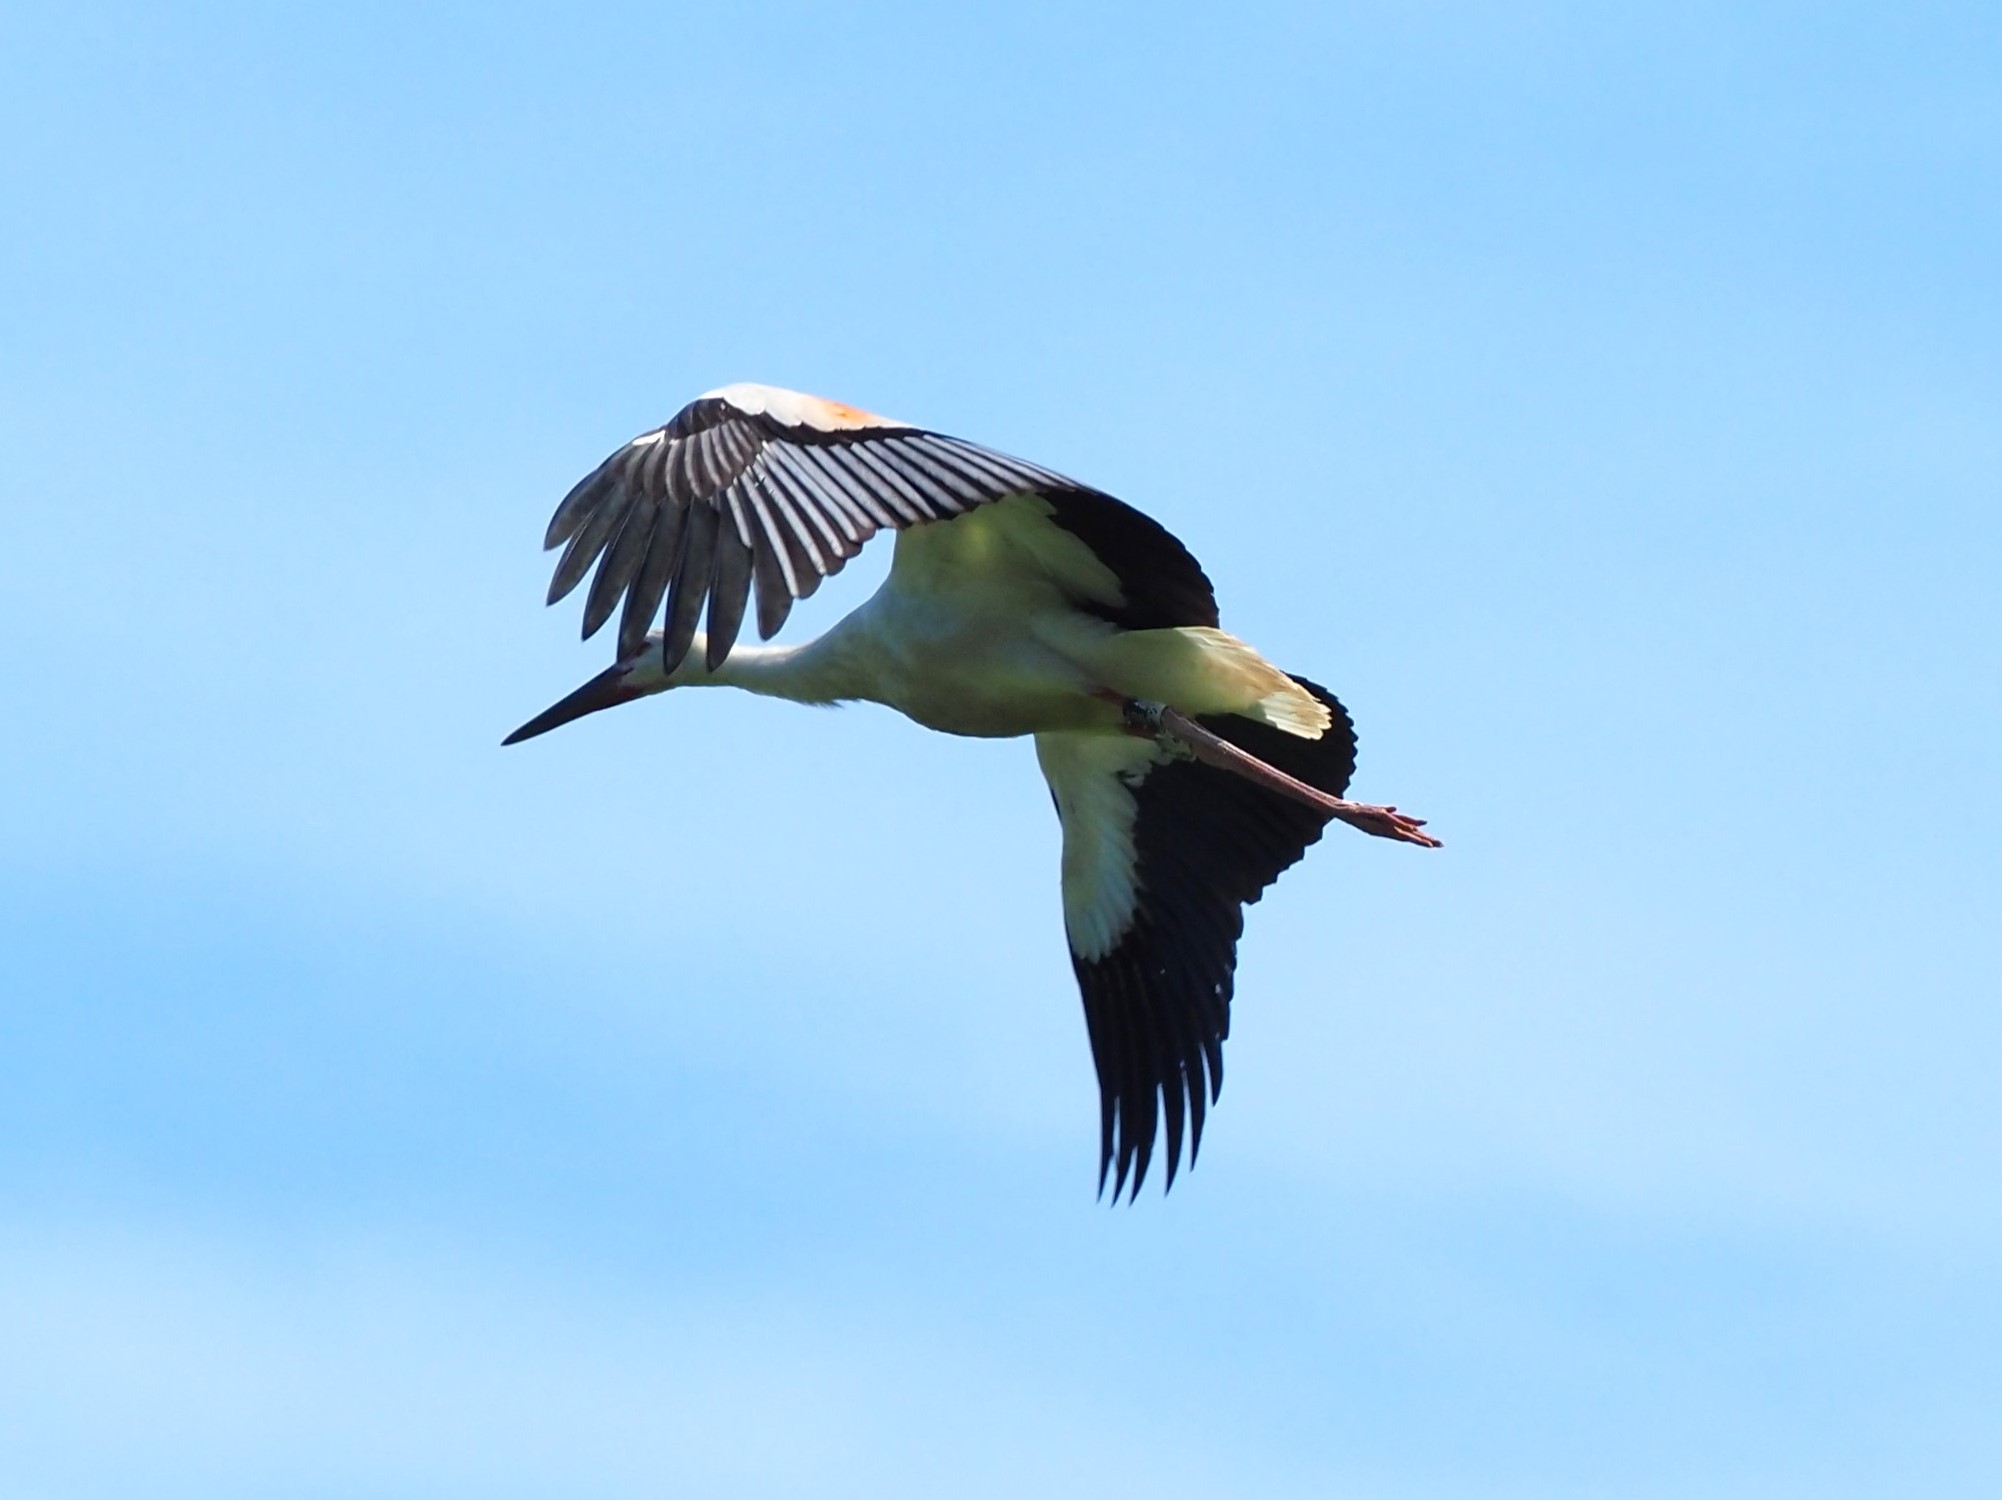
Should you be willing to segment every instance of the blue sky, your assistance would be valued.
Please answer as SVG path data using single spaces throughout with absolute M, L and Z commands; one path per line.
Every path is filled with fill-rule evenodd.
M 1989 1495 L 2002 1483 L 1998 1159 L 2002 480 L 2002 25 L 1987 6 L 1248 6 L 1226 7 L 13 7 L 0 23 L 0 441 L 10 535 L 0 555 L 0 953 L 0 1475 L 29 1497 L 1219 1494 L 1368 1497 Z M 541 526 L 572 479 L 699 390 L 741 378 L 811 389 L 1019 452 L 1140 503 L 1203 557 L 1233 629 L 1342 694 L 1361 726 L 1360 794 L 1430 816 L 1442 854 L 1334 835 L 1249 915 L 1226 1089 L 1193 1176 L 1117 1211 L 1094 1202 L 1096 1099 L 1057 911 L 1056 828 L 1027 747 L 931 737 L 887 714 L 676 694 L 502 754 L 499 736 L 604 663 L 542 599 Z M 887 559 L 863 559 L 788 626 L 797 638 L 863 598 Z

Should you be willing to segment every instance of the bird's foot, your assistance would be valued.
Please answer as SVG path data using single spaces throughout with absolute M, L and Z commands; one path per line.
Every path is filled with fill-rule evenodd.
M 1431 848 L 1442 847 L 1441 840 L 1421 831 L 1426 820 L 1403 815 L 1393 806 L 1381 806 L 1357 803 L 1337 799 L 1340 808 L 1330 808 L 1331 815 L 1366 833 Z

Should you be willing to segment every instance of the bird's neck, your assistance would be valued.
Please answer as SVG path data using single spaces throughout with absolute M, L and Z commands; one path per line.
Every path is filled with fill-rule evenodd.
M 672 672 L 668 686 L 724 686 L 803 703 L 826 704 L 867 696 L 859 665 L 843 646 L 838 632 L 800 645 L 764 646 L 738 642 L 727 657 L 713 672 L 706 666 L 706 639 L 698 632 L 683 662 Z

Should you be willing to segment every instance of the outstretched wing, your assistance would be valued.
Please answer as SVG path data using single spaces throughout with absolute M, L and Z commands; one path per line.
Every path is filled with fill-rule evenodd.
M 571 490 L 549 523 L 544 548 L 566 544 L 549 589 L 550 604 L 570 593 L 597 562 L 584 613 L 583 635 L 594 635 L 624 598 L 618 645 L 621 660 L 638 653 L 665 599 L 665 670 L 685 657 L 706 599 L 708 607 L 707 663 L 719 665 L 735 642 L 754 583 L 759 633 L 767 638 L 778 630 L 795 599 L 806 598 L 878 531 L 945 519 L 1014 493 L 1091 493 L 1050 470 L 975 445 L 808 395 L 740 383 L 700 396 L 664 426 L 630 441 Z
M 1136 1195 L 1165 1121 L 1168 1183 L 1173 1184 L 1186 1128 L 1193 1165 L 1207 1110 L 1220 1090 L 1242 910 L 1321 836 L 1326 816 L 1229 773 L 1183 758 L 1148 739 L 1074 733 L 1037 735 L 1038 757 L 1063 821 L 1063 892 L 1066 927 L 1101 1093 L 1101 1188 L 1116 1158 L 1115 1199 L 1130 1179 Z M 1355 764 L 1355 739 L 1349 715 L 1324 688 L 1294 679 L 1330 708 L 1334 721 L 1318 740 L 1307 740 L 1234 715 L 1204 716 L 1200 723 L 1262 760 L 1335 796 L 1345 791 Z

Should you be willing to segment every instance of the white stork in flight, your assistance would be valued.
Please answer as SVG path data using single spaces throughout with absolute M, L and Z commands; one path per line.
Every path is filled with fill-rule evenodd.
M 1416 818 L 1342 799 L 1355 765 L 1351 718 L 1327 690 L 1281 670 L 1221 628 L 1211 583 L 1189 551 L 1158 523 L 1106 493 L 984 447 L 808 395 L 738 383 L 697 398 L 668 423 L 623 445 L 568 493 L 547 528 L 545 548 L 564 546 L 547 598 L 561 600 L 597 565 L 583 613 L 587 639 L 622 605 L 615 664 L 507 737 L 509 745 L 595 711 L 677 687 L 726 686 L 817 705 L 867 699 L 941 732 L 982 737 L 1032 736 L 1062 824 L 1061 904 L 1101 1093 L 1100 1192 L 1115 1161 L 1114 1198 L 1143 1181 L 1161 1124 L 1171 1187 L 1186 1131 L 1191 1164 L 1220 1081 L 1242 911 L 1337 818 L 1374 835 L 1435 847 Z M 881 530 L 897 532 L 893 566 L 880 590 L 823 636 L 799 646 L 751 646 L 738 639 L 754 591 L 759 636 L 768 640 L 801 600 Z

